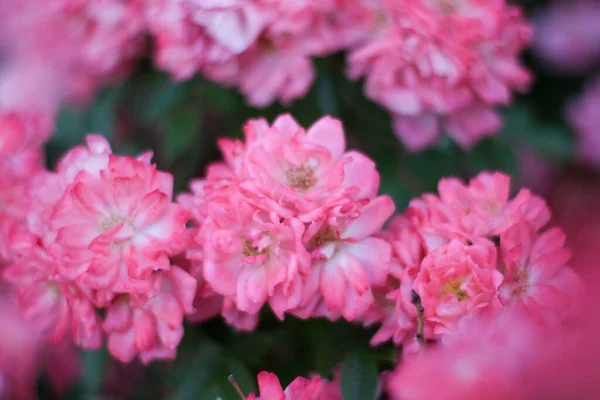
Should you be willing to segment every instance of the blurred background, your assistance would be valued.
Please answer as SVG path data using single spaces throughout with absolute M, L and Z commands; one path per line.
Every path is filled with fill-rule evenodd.
M 237 92 L 196 76 L 183 82 L 175 82 L 167 73 L 156 70 L 149 58 L 137 60 L 132 74 L 99 90 L 91 99 L 63 106 L 58 115 L 55 132 L 46 147 L 47 165 L 50 169 L 67 149 L 83 142 L 86 133 L 100 133 L 109 138 L 115 153 L 134 154 L 152 148 L 158 168 L 174 173 L 177 192 L 186 190 L 190 179 L 203 176 L 207 164 L 220 158 L 215 139 L 223 136 L 241 137 L 243 123 L 251 118 L 264 117 L 271 121 L 279 114 L 289 112 L 306 127 L 325 114 L 342 119 L 350 148 L 360 149 L 376 161 L 381 177 L 381 192 L 392 196 L 400 213 L 412 198 L 435 190 L 439 179 L 446 176 L 472 177 L 481 170 L 500 170 L 512 175 L 514 190 L 526 186 L 546 198 L 553 210 L 555 221 L 565 229 L 574 253 L 573 265 L 581 271 L 592 265 L 594 250 L 600 243 L 600 181 L 598 173 L 600 166 L 600 2 L 592 0 L 522 0 L 513 2 L 523 7 L 535 30 L 533 46 L 524 53 L 524 62 L 534 75 L 531 91 L 516 97 L 510 107 L 501 110 L 504 126 L 497 136 L 483 141 L 469 151 L 464 151 L 446 137 L 430 149 L 416 154 L 405 150 L 392 131 L 389 114 L 363 95 L 363 81 L 351 82 L 346 78 L 344 53 L 315 59 L 318 75 L 308 95 L 287 107 L 277 104 L 264 109 L 251 108 Z M 74 384 L 62 385 L 64 391 L 57 391 L 52 373 L 40 373 L 37 390 L 40 399 L 164 399 L 233 399 L 238 398 L 226 378 L 232 372 L 247 392 L 255 389 L 255 373 L 264 369 L 276 372 L 284 384 L 311 371 L 327 376 L 347 355 L 348 350 L 358 347 L 366 348 L 374 331 L 342 322 L 333 324 L 319 320 L 300 321 L 289 317 L 281 324 L 268 311 L 262 319 L 258 330 L 250 334 L 236 333 L 219 318 L 200 325 L 186 326 L 184 339 L 175 362 L 155 362 L 146 368 L 137 362 L 126 365 L 110 358 L 104 350 L 58 357 L 61 366 L 71 359 Z M 393 345 L 385 345 L 371 350 L 380 368 L 393 366 L 396 355 Z M 52 354 L 46 354 L 47 362 L 52 362 Z

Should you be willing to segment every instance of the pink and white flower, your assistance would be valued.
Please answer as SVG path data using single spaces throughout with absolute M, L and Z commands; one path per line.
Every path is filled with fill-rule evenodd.
M 258 209 L 238 195 L 234 197 L 225 197 L 213 200 L 209 205 L 209 217 L 202 228 L 204 239 L 204 277 L 216 292 L 233 299 L 241 312 L 255 313 L 274 295 L 287 295 L 289 288 L 294 286 L 294 280 L 300 279 L 300 273 L 306 273 L 310 267 L 310 257 L 302 245 L 302 235 L 305 227 L 297 218 L 281 222 L 276 213 Z M 277 314 L 281 317 L 284 310 L 276 309 Z
M 188 215 L 177 205 L 172 203 L 172 176 L 157 170 L 150 162 L 150 154 L 145 154 L 137 158 L 112 155 L 107 142 L 99 136 L 89 136 L 88 149 L 76 148 L 66 155 L 58 166 L 58 174 L 65 191 L 56 203 L 52 204 L 45 241 L 53 255 L 59 258 L 60 273 L 71 279 L 79 279 L 85 286 L 96 289 L 108 289 L 118 292 L 128 292 L 132 290 L 147 290 L 152 283 L 149 279 L 154 271 L 169 268 L 168 256 L 174 251 L 174 244 L 180 241 Z
M 379 178 L 374 162 L 362 154 L 355 151 L 345 151 L 346 146 L 343 128 L 340 121 L 327 117 L 322 118 L 316 122 L 306 131 L 287 113 L 276 119 L 271 126 L 263 119 L 249 121 L 244 128 L 246 140 L 243 156 L 230 163 L 230 167 L 235 171 L 244 195 L 254 201 L 256 205 L 274 211 L 284 218 L 296 217 L 306 223 L 322 219 L 325 213 L 335 208 L 340 215 L 352 212 L 355 204 L 375 196 L 379 185 Z M 220 142 L 224 153 L 229 154 L 233 152 L 232 147 L 239 146 L 237 142 L 224 140 Z
M 372 200 L 359 210 L 359 217 L 340 226 L 324 224 L 317 230 L 308 230 L 305 236 L 306 247 L 310 251 L 314 261 L 306 285 L 301 306 L 294 313 L 303 318 L 315 315 L 326 316 L 331 319 L 336 319 L 341 316 L 350 321 L 360 318 L 374 303 L 373 288 L 385 284 L 389 270 L 391 255 L 391 247 L 388 242 L 374 235 L 380 231 L 395 209 L 393 202 L 388 196 L 381 196 Z
M 497 297 L 497 291 L 503 280 L 502 274 L 496 269 L 497 257 L 495 247 L 490 243 L 475 244 L 469 245 L 456 240 L 450 243 L 434 251 L 425 257 L 421 265 L 421 269 L 414 282 L 414 289 L 420 297 L 424 310 L 425 321 L 433 325 L 435 334 L 439 335 L 455 329 L 457 325 L 463 317 L 488 309 L 493 310 L 501 307 Z

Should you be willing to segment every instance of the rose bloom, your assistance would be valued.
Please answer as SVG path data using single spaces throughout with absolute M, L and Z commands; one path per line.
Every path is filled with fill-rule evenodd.
M 414 282 L 414 290 L 420 296 L 426 322 L 432 324 L 436 335 L 440 335 L 455 329 L 457 325 L 463 317 L 488 309 L 492 310 L 500 308 L 500 304 L 496 296 L 498 288 L 502 282 L 503 276 L 496 268 L 497 257 L 496 251 L 491 242 L 481 241 L 481 243 L 469 244 L 458 241 L 453 241 L 436 250 L 425 257 L 421 265 L 421 269 Z
M 265 107 L 278 100 L 286 105 L 305 95 L 314 81 L 315 73 L 312 57 L 324 55 L 347 47 L 363 36 L 362 30 L 354 28 L 355 19 L 346 12 L 347 4 L 333 0 L 285 2 L 279 1 L 265 2 L 257 0 L 201 1 L 145 0 L 146 19 L 154 38 L 158 49 L 156 57 L 158 65 L 170 72 L 178 79 L 187 79 L 199 72 L 218 83 L 237 88 L 246 98 L 248 103 L 256 107 Z
M 59 262 L 42 247 L 37 244 L 30 243 L 26 250 L 20 252 L 4 270 L 3 277 L 17 288 L 25 319 L 34 322 L 42 334 L 53 344 L 62 343 L 70 330 L 74 342 L 82 347 L 95 349 L 101 346 L 103 336 L 100 319 L 96 313 L 89 297 L 89 291 L 74 282 L 64 279 L 57 271 L 57 266 Z
M 390 197 L 384 195 L 376 198 L 358 210 L 359 216 L 339 226 L 333 225 L 325 225 L 315 232 L 305 235 L 306 245 L 313 258 L 313 265 L 303 290 L 301 305 L 293 313 L 302 318 L 321 316 L 334 320 L 342 316 L 347 320 L 352 321 L 359 318 L 370 308 L 374 301 L 373 288 L 385 285 L 391 261 L 391 246 L 387 241 L 375 236 L 394 212 L 395 207 Z
M 204 1 L 144 0 L 144 9 L 146 22 L 155 42 L 156 50 L 155 61 L 158 66 L 168 71 L 177 79 L 181 80 L 189 78 L 208 64 L 228 60 L 248 49 L 263 29 L 271 13 L 260 1 L 251 0 Z
M 150 154 L 144 154 L 136 158 L 113 155 L 107 141 L 100 136 L 90 135 L 88 139 L 88 147 L 76 147 L 64 156 L 57 167 L 58 184 L 64 191 L 57 201 L 46 206 L 50 211 L 44 240 L 53 255 L 60 258 L 59 273 L 70 279 L 78 279 L 81 284 L 94 289 L 106 289 L 118 292 L 143 291 L 152 286 L 152 271 L 169 268 L 168 256 L 175 251 L 175 243 L 181 242 L 188 215 L 180 206 L 172 203 L 172 175 L 158 171 L 150 162 Z
M 294 281 L 300 279 L 300 272 L 306 273 L 310 267 L 310 257 L 302 245 L 302 236 L 305 226 L 297 219 L 288 220 L 282 223 L 276 213 L 258 209 L 238 195 L 233 197 L 226 196 L 219 200 L 215 198 L 209 205 L 209 216 L 202 229 L 205 256 L 204 265 L 204 277 L 216 292 L 232 298 L 241 312 L 257 313 L 264 303 L 271 300 L 272 296 L 285 295 L 289 287 L 294 285 Z M 282 318 L 284 309 L 273 307 L 278 316 Z
M 501 125 L 501 121 L 495 110 L 496 106 L 510 104 L 512 90 L 526 90 L 531 77 L 519 60 L 519 54 L 530 40 L 531 31 L 518 8 L 507 5 L 504 0 L 496 0 L 484 2 L 475 0 L 451 1 L 408 0 L 400 2 L 387 2 L 372 11 L 380 16 L 379 32 L 349 54 L 348 75 L 354 79 L 365 77 L 365 91 L 367 97 L 380 104 L 392 114 L 394 131 L 409 151 L 421 151 L 435 144 L 443 130 L 462 147 L 468 149 L 484 138 L 494 135 Z
M 517 308 L 507 309 L 496 315 L 483 315 L 463 320 L 456 332 L 446 337 L 443 345 L 431 348 L 415 357 L 407 359 L 388 377 L 387 392 L 391 399 L 414 400 L 441 398 L 452 400 L 506 399 L 529 400 L 580 398 L 587 400 L 595 399 L 600 388 L 596 377 L 599 369 L 597 360 L 600 350 L 596 340 L 600 326 L 596 320 L 586 317 L 597 313 L 599 304 L 597 296 L 591 296 L 586 306 L 586 310 L 576 319 L 576 323 L 565 329 L 548 329 L 547 325 L 541 325 Z M 598 282 L 595 278 L 591 285 L 598 288 Z
M 306 130 L 302 127 L 288 114 L 280 115 L 270 126 L 265 119 L 251 120 L 244 126 L 245 146 L 239 142 L 226 139 L 219 141 L 224 154 L 232 154 L 229 164 L 240 182 L 240 190 L 258 206 L 275 212 L 285 218 L 296 216 L 303 222 L 310 223 L 314 221 L 320 223 L 328 209 L 336 209 L 340 216 L 351 213 L 355 204 L 376 195 L 379 184 L 379 178 L 374 162 L 361 153 L 354 151 L 345 151 L 346 146 L 343 128 L 340 121 L 329 117 L 323 117 Z M 236 158 L 235 153 L 242 149 L 242 153 Z

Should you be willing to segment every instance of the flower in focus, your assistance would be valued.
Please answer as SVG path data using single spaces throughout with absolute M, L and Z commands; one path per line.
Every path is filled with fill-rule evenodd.
M 254 201 L 256 205 L 273 211 L 285 218 L 296 216 L 304 223 L 316 221 L 321 223 L 327 212 L 333 209 L 336 217 L 341 219 L 346 213 L 350 216 L 360 202 L 373 197 L 377 193 L 379 178 L 374 162 L 362 154 L 355 151 L 345 151 L 346 146 L 343 128 L 340 121 L 324 116 L 305 131 L 290 115 L 285 114 L 277 118 L 270 127 L 264 119 L 248 121 L 244 130 L 246 141 L 244 154 L 230 164 L 241 182 L 240 187 L 246 196 Z M 224 153 L 232 154 L 239 143 L 226 140 L 220 142 Z
M 70 329 L 75 343 L 85 348 L 97 349 L 101 346 L 103 336 L 100 319 L 85 291 L 80 285 L 65 279 L 57 272 L 58 261 L 39 246 L 34 245 L 29 251 L 24 252 L 4 269 L 4 278 L 18 288 L 18 294 L 24 309 L 25 318 L 34 321 L 42 333 L 48 336 L 51 342 L 56 344 L 62 342 Z
M 87 146 L 78 146 L 70 150 L 57 165 L 56 172 L 40 171 L 30 181 L 27 190 L 27 212 L 20 222 L 22 230 L 11 237 L 12 258 L 3 272 L 4 277 L 17 288 L 27 318 L 34 320 L 41 331 L 54 343 L 62 342 L 69 331 L 75 343 L 85 348 L 99 348 L 106 333 L 109 343 L 109 351 L 119 360 L 128 361 L 137 355 L 145 362 L 158 358 L 173 358 L 182 335 L 184 315 L 195 312 L 192 304 L 196 295 L 196 279 L 183 270 L 171 265 L 169 257 L 181 251 L 187 242 L 184 229 L 189 214 L 172 201 L 172 175 L 157 170 L 150 162 L 151 152 L 135 157 L 114 155 L 106 139 L 97 135 L 88 135 Z M 98 309 L 109 309 L 103 322 Z
M 382 16 L 378 33 L 350 53 L 348 75 L 354 79 L 365 76 L 365 95 L 392 113 L 394 130 L 399 138 L 410 151 L 420 151 L 433 145 L 442 133 L 446 133 L 463 148 L 470 148 L 483 138 L 491 136 L 499 129 L 501 122 L 494 108 L 510 103 L 512 90 L 526 90 L 531 77 L 519 60 L 519 54 L 530 40 L 531 31 L 518 8 L 508 5 L 502 0 L 484 2 L 472 0 L 450 1 L 409 0 L 401 2 L 385 2 L 381 8 L 373 11 Z
M 419 270 L 424 254 L 423 242 L 420 236 L 406 217 L 400 215 L 394 217 L 390 222 L 386 231 L 382 232 L 381 236 L 391 244 L 392 252 L 389 274 L 385 285 L 373 289 L 375 302 L 362 319 L 367 326 L 377 322 L 381 323 L 381 327 L 371 339 L 371 345 L 377 345 L 391 339 L 399 345 L 412 340 L 415 336 L 417 325 L 417 313 L 412 298 L 413 284 Z M 426 334 L 427 339 L 433 339 L 432 335 Z
M 494 309 L 500 306 L 497 296 L 497 290 L 503 279 L 502 275 L 496 268 L 496 249 L 489 243 L 467 245 L 458 241 L 452 241 L 436 250 L 425 257 L 422 263 L 420 271 L 414 282 L 414 287 L 422 302 L 425 320 L 435 326 L 434 333 L 438 335 L 455 328 L 460 320 L 464 317 L 481 311 L 487 308 Z
M 203 227 L 205 259 L 204 266 L 204 277 L 214 290 L 233 299 L 241 312 L 257 313 L 264 303 L 277 293 L 281 294 L 278 288 L 285 289 L 294 285 L 294 281 L 300 278 L 299 273 L 308 269 L 310 265 L 310 259 L 301 242 L 304 226 L 298 219 L 291 219 L 282 223 L 274 212 L 267 212 L 253 207 L 251 203 L 246 202 L 240 197 L 215 199 L 208 205 L 210 216 Z
M 562 73 L 581 73 L 590 70 L 600 59 L 600 27 L 597 22 L 600 17 L 600 4 L 594 0 L 582 0 L 562 1 L 556 0 L 551 3 L 549 7 L 539 12 L 534 21 L 534 34 L 533 48 L 537 56 L 544 61 L 546 66 Z
M 172 203 L 172 176 L 156 170 L 150 163 L 149 155 L 143 155 L 136 158 L 113 155 L 107 142 L 101 136 L 88 136 L 88 148 L 75 148 L 62 159 L 57 168 L 57 173 L 65 191 L 51 208 L 45 240 L 52 253 L 61 259 L 60 272 L 70 279 L 80 279 L 83 284 L 93 289 L 108 289 L 118 292 L 127 292 L 151 285 L 153 271 L 169 268 L 168 256 L 174 252 L 174 244 L 180 241 L 188 215 L 177 205 Z
M 360 216 L 340 226 L 324 225 L 311 236 L 307 234 L 307 246 L 313 257 L 313 267 L 304 290 L 303 303 L 294 313 L 303 319 L 309 316 L 325 316 L 333 320 L 342 316 L 349 321 L 357 320 L 374 304 L 373 287 L 382 286 L 386 283 L 391 257 L 391 247 L 388 242 L 375 236 L 394 212 L 395 206 L 389 196 L 379 196 L 358 210 Z

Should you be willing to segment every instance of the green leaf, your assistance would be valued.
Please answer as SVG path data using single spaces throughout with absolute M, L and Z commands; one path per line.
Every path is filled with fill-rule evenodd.
M 86 110 L 75 108 L 62 108 L 59 113 L 57 118 L 55 131 L 56 131 L 55 135 L 52 137 L 52 141 L 56 143 L 61 147 L 69 147 L 76 143 L 78 143 L 84 134 L 87 127 L 87 117 Z
M 332 326 L 328 326 L 325 332 L 321 333 L 319 338 L 312 339 L 316 345 L 315 352 L 315 358 L 316 370 L 322 375 L 329 375 L 334 368 L 343 361 L 344 357 L 348 350 L 352 348 L 355 339 L 352 334 L 352 330 L 345 324 L 336 324 Z
M 202 343 L 197 348 L 194 361 L 190 365 L 186 365 L 174 374 L 175 382 L 177 389 L 173 395 L 168 398 L 171 400 L 194 400 L 198 399 L 198 394 L 200 393 L 213 382 L 218 373 L 218 366 L 223 355 L 221 349 L 208 341 Z
M 182 156 L 185 152 L 191 148 L 198 133 L 202 122 L 202 115 L 200 110 L 190 109 L 176 113 L 169 116 L 166 122 L 165 142 L 166 146 L 166 152 L 169 162 L 175 161 Z
M 557 159 L 570 159 L 574 152 L 573 140 L 569 130 L 566 125 L 556 122 L 545 123 L 535 118 L 532 112 L 528 107 L 521 105 L 518 105 L 506 111 L 504 118 L 504 127 L 502 131 L 504 137 L 516 142 L 520 142 L 534 148 L 539 152 L 547 156 Z
M 87 111 L 87 122 L 86 131 L 80 134 L 95 133 L 102 134 L 110 139 L 114 132 L 116 124 L 116 119 L 117 107 L 123 96 L 123 87 L 116 87 L 105 90 L 101 93 Z
M 178 83 L 173 81 L 169 75 L 153 71 L 149 71 L 143 74 L 139 74 L 131 83 L 131 93 L 133 97 L 133 104 L 137 115 L 143 123 L 151 123 L 156 121 L 163 117 L 179 105 L 185 102 L 193 85 L 191 81 Z
M 334 82 L 329 74 L 321 74 L 316 83 L 316 99 L 320 110 L 322 114 L 329 115 L 337 118 L 341 115 L 340 108 L 335 90 Z
M 106 349 L 103 348 L 95 351 L 86 351 L 82 352 L 82 358 L 83 366 L 82 371 L 84 371 L 81 383 L 84 392 L 89 395 L 95 395 L 100 394 L 101 387 L 103 382 L 109 357 Z
M 341 387 L 342 395 L 344 400 L 373 400 L 376 395 L 378 383 L 378 372 L 375 362 L 365 353 L 359 350 L 356 350 L 348 355 L 344 361 L 341 374 Z

